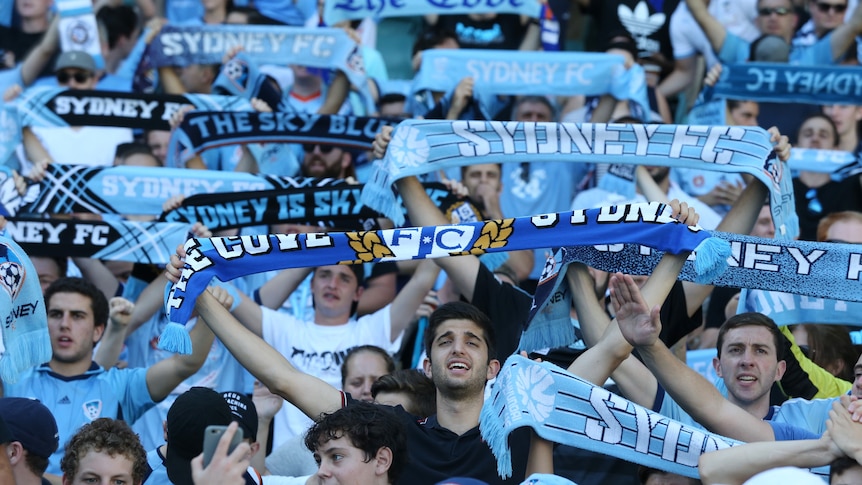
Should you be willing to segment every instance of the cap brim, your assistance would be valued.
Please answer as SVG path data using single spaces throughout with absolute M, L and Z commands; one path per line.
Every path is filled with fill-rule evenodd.
M 176 452 L 172 452 L 172 447 L 168 446 L 165 461 L 165 465 L 168 477 L 173 485 L 194 485 L 191 472 L 190 460 L 185 458 Z

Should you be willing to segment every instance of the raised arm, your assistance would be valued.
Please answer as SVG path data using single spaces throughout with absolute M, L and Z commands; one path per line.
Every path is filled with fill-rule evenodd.
M 189 334 L 192 345 L 192 353 L 188 355 L 182 355 L 176 354 L 153 365 L 147 370 L 146 381 L 151 398 L 156 402 L 160 402 L 174 389 L 181 383 L 200 369 L 209 353 L 214 341 L 214 334 L 207 326 L 198 321 Z M 223 288 L 215 287 L 210 287 L 204 293 L 221 300 L 216 300 L 219 305 L 224 304 L 230 306 L 231 298 Z
M 718 484 L 729 485 L 741 484 L 758 473 L 774 468 L 786 466 L 808 468 L 824 466 L 843 455 L 827 434 L 817 440 L 796 440 L 777 442 L 765 442 L 751 443 L 706 453 L 700 456 L 698 468 L 702 482 L 706 485 Z
M 844 56 L 849 48 L 855 41 L 857 36 L 862 34 L 862 9 L 858 3 L 850 18 L 844 23 L 833 30 L 830 37 L 830 44 L 832 55 L 834 61 L 840 61 Z
M 771 426 L 728 401 L 724 397 L 715 387 L 698 373 L 676 358 L 658 337 L 661 330 L 661 322 L 657 319 L 633 319 L 626 321 L 620 321 L 620 330 L 627 341 L 637 349 L 643 361 L 660 383 L 681 407 L 697 421 L 712 431 L 741 441 L 774 441 L 775 436 Z
M 686 3 L 693 17 L 707 37 L 714 51 L 719 52 L 724 44 L 727 34 L 727 32 L 723 25 L 710 14 L 704 0 L 686 0 Z
M 439 273 L 439 266 L 429 259 L 420 263 L 410 280 L 398 294 L 390 306 L 391 338 L 393 342 L 403 333 L 413 319 L 414 315 L 428 293 L 433 287 Z
M 114 297 L 109 300 L 109 318 L 105 332 L 102 337 L 93 359 L 96 363 L 106 369 L 113 367 L 117 362 L 120 354 L 122 350 L 134 307 L 134 303 L 122 297 Z

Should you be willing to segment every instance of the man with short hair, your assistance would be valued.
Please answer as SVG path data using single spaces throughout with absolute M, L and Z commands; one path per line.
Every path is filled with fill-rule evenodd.
M 66 445 L 61 465 L 64 485 L 74 485 L 94 483 L 127 483 L 133 485 L 141 485 L 146 471 L 146 454 L 137 436 L 125 422 L 108 418 L 100 418 L 85 425 L 73 435 Z
M 409 466 L 397 483 L 432 483 L 454 476 L 470 476 L 494 484 L 503 482 L 496 472 L 496 460 L 479 433 L 478 424 L 486 381 L 496 376 L 501 364 L 496 359 L 494 333 L 488 318 L 471 305 L 461 302 L 452 302 L 441 306 L 431 316 L 425 342 L 427 356 L 424 366 L 437 387 L 437 414 L 420 421 L 399 407 L 394 408 L 399 420 L 407 426 Z M 213 299 L 204 293 L 196 302 L 196 308 L 201 316 L 231 351 L 238 361 L 271 390 L 299 408 L 310 418 L 356 404 L 352 398 L 313 376 L 299 371 L 278 352 L 245 328 Z M 514 483 L 524 479 L 528 439 L 522 436 L 513 440 Z M 169 279 L 176 282 L 183 266 L 177 255 L 173 255 L 171 263 L 167 266 Z
M 104 333 L 109 313 L 107 300 L 101 291 L 92 284 L 80 278 L 61 278 L 50 285 L 44 295 L 53 355 L 50 361 L 24 372 L 16 384 L 4 383 L 5 396 L 18 397 L 35 397 L 47 406 L 58 420 L 61 447 L 51 456 L 48 473 L 59 474 L 59 463 L 64 451 L 63 446 L 72 434 L 83 425 L 101 417 L 121 418 L 132 423 L 147 410 L 166 397 L 175 387 L 201 367 L 213 342 L 213 335 L 205 325 L 196 325 L 190 333 L 193 349 L 192 355 L 176 355 L 156 363 L 148 368 L 124 369 L 112 368 L 105 370 L 93 361 L 93 349 Z
M 386 485 L 396 483 L 407 463 L 407 440 L 406 429 L 390 408 L 362 402 L 354 402 L 348 406 L 325 415 L 310 428 L 305 438 L 306 447 L 312 452 L 319 467 L 316 476 L 324 483 L 331 480 L 337 483 L 356 483 L 362 485 Z
M 16 485 L 44 485 L 50 483 L 43 478 L 48 465 L 49 457 L 59 448 L 59 436 L 55 418 L 45 406 L 37 400 L 24 398 L 7 398 L 0 399 L 0 414 L 7 420 L 7 424 L 12 434 L 12 440 L 8 445 L 8 455 Z

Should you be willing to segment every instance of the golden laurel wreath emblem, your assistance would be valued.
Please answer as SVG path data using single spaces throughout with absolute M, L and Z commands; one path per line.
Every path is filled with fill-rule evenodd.
M 467 251 L 452 254 L 463 255 L 469 254 L 478 255 L 486 253 L 488 249 L 495 248 L 501 248 L 506 246 L 509 238 L 513 232 L 513 228 L 514 218 L 507 218 L 509 219 L 485 221 L 479 236 L 474 242 L 472 247 Z
M 386 257 L 394 257 L 395 255 L 390 248 L 386 246 L 376 231 L 367 231 L 363 232 L 350 232 L 345 234 L 349 240 L 348 244 L 356 253 L 356 260 L 352 261 L 345 261 L 340 264 L 352 264 L 365 263 Z

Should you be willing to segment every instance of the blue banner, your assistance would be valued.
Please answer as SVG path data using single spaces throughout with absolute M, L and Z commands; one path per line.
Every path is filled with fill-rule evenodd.
M 542 3 L 538 0 L 330 0 L 325 2 L 323 18 L 326 24 L 330 25 L 347 20 L 360 19 L 368 17 L 377 18 L 407 16 L 422 16 L 430 14 L 446 15 L 495 12 L 500 13 L 512 13 L 537 18 L 541 12 Z

